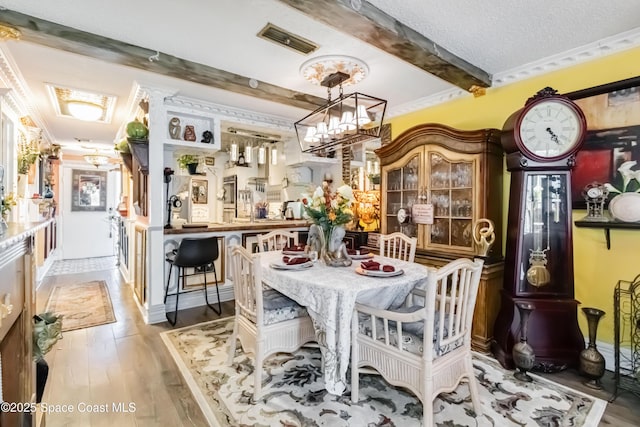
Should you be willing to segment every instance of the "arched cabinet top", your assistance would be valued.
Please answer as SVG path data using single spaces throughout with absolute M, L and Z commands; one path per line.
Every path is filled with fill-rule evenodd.
M 402 133 L 390 143 L 374 151 L 380 159 L 381 165 L 389 164 L 399 159 L 415 148 L 426 144 L 437 145 L 457 152 L 470 154 L 485 153 L 503 156 L 503 151 L 500 142 L 501 130 L 492 128 L 464 131 L 440 124 L 429 123 L 415 126 Z

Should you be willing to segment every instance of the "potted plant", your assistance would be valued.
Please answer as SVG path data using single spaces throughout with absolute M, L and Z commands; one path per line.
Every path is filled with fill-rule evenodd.
M 127 139 L 123 139 L 114 145 L 114 150 L 119 153 L 125 166 L 131 174 L 133 171 L 132 160 L 132 156 L 129 145 Z
M 187 169 L 190 175 L 196 174 L 196 170 L 199 163 L 199 157 L 196 155 L 188 154 L 184 154 L 179 156 L 177 160 L 178 165 L 182 169 Z
M 148 140 L 149 130 L 145 125 L 136 119 L 133 121 L 128 123 L 126 127 L 127 139 L 130 150 L 133 156 L 138 161 L 140 172 L 146 175 L 148 172 Z

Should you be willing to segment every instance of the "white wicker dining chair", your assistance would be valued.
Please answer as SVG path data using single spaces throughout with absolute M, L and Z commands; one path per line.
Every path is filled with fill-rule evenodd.
M 298 245 L 298 231 L 289 231 L 275 230 L 265 234 L 260 234 L 257 236 L 259 251 L 263 252 L 275 250 L 280 250 L 284 247 L 293 244 Z
M 440 393 L 453 391 L 464 378 L 468 381 L 474 411 L 478 417 L 482 413 L 477 384 L 472 365 L 471 342 L 471 327 L 478 288 L 483 264 L 482 260 L 457 259 L 439 269 L 429 268 L 426 288 L 413 289 L 404 306 L 392 311 L 376 309 L 356 303 L 352 321 L 352 352 L 351 365 L 352 373 L 351 400 L 356 403 L 359 398 L 359 372 L 370 371 L 369 367 L 381 374 L 388 383 L 407 388 L 423 402 L 423 426 L 433 427 L 433 401 Z
M 233 245 L 231 249 L 231 263 L 235 302 L 235 319 L 233 332 L 229 340 L 229 349 L 227 365 L 232 365 L 236 350 L 236 340 L 239 338 L 243 351 L 254 354 L 254 401 L 260 397 L 262 386 L 262 371 L 264 361 L 270 356 L 278 352 L 291 353 L 305 344 L 316 340 L 314 327 L 306 309 L 287 297 L 273 289 L 263 287 L 259 265 L 255 260 L 255 255 L 239 245 Z
M 410 262 L 414 262 L 417 243 L 417 237 L 410 237 L 400 232 L 395 232 L 390 234 L 380 236 L 380 255 L 392 258 L 399 259 Z

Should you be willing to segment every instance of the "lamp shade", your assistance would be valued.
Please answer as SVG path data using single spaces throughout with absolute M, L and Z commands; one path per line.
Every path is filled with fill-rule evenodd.
M 386 108 L 386 100 L 356 92 L 348 95 L 343 95 L 312 112 L 294 124 L 299 144 L 302 152 L 311 153 L 327 150 L 334 150 L 339 146 L 344 147 L 374 139 L 379 138 Z M 315 128 L 315 135 L 313 132 L 310 128 Z

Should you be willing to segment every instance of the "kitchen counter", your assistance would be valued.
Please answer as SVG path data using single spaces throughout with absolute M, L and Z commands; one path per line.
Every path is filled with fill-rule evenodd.
M 257 220 L 253 222 L 246 221 L 241 221 L 229 223 L 210 223 L 207 227 L 189 228 L 180 228 L 164 229 L 164 235 L 189 234 L 195 233 L 214 232 L 243 231 L 249 231 L 269 229 L 280 229 L 306 227 L 312 224 L 306 220 Z
M 55 219 L 47 219 L 46 221 L 22 223 L 9 222 L 8 226 L 3 235 L 0 236 L 0 251 L 3 251 L 17 243 L 23 241 L 25 238 L 35 234 L 39 230 L 47 226 L 51 222 Z

